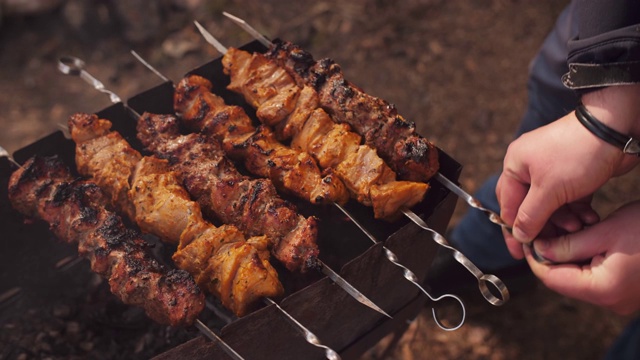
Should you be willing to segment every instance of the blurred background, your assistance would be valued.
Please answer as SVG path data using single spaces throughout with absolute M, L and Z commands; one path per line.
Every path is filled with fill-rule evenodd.
M 227 46 L 239 46 L 253 39 L 221 15 L 224 10 L 244 19 L 267 36 L 290 40 L 308 49 L 316 58 L 331 57 L 341 64 L 346 78 L 370 93 L 395 104 L 403 116 L 417 123 L 420 132 L 464 166 L 460 185 L 472 193 L 486 177 L 500 169 L 502 158 L 526 104 L 527 66 L 567 1 L 486 0 L 482 1 L 409 0 L 318 0 L 314 1 L 132 0 L 0 0 L 0 145 L 11 153 L 62 127 L 74 112 L 96 112 L 110 105 L 108 97 L 93 90 L 83 81 L 60 74 L 56 67 L 59 56 L 70 55 L 84 59 L 87 71 L 124 99 L 160 83 L 159 79 L 136 61 L 129 51 L 134 49 L 168 78 L 176 80 L 189 70 L 220 55 L 200 37 L 192 21 L 197 20 Z M 364 359 L 515 359 L 599 359 L 628 319 L 560 296 L 535 283 L 519 292 L 504 308 L 494 308 L 480 298 L 468 297 L 467 325 L 455 332 L 439 331 L 426 308 L 391 353 L 384 353 L 388 338 L 366 355 Z M 609 184 L 595 197 L 596 207 L 603 217 L 626 200 L 634 188 L 638 170 Z M 467 208 L 460 202 L 452 221 L 453 226 Z

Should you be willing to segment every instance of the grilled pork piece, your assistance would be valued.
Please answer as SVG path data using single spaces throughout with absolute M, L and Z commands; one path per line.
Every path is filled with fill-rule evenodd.
M 111 292 L 126 304 L 142 307 L 150 318 L 159 323 L 174 326 L 191 325 L 204 307 L 204 296 L 190 275 L 185 270 L 167 270 L 149 255 L 147 246 L 136 231 L 126 228 L 119 217 L 104 206 L 109 201 L 97 185 L 87 181 L 73 180 L 66 166 L 56 157 L 46 158 L 34 157 L 12 174 L 9 184 L 9 200 L 16 209 L 27 216 L 45 221 L 58 238 L 68 243 L 77 243 L 79 254 L 90 260 L 92 270 L 108 280 Z
M 251 54 L 245 51 L 229 48 L 222 60 L 225 73 L 229 75 L 231 80 L 228 89 L 242 94 L 249 103 L 257 109 L 256 115 L 266 125 L 275 126 L 278 138 L 284 140 L 288 139 L 287 134 L 292 137 L 291 147 L 304 151 L 314 156 L 322 168 L 334 168 L 336 173 L 349 189 L 352 196 L 364 205 L 373 206 L 375 217 L 392 220 L 398 216 L 400 208 L 409 208 L 422 200 L 429 185 L 422 182 L 396 182 L 396 174 L 377 154 L 376 150 L 368 145 L 361 145 L 361 136 L 351 131 L 349 124 L 336 124 L 325 111 L 319 107 L 320 103 L 318 95 L 314 89 L 308 86 L 299 88 L 294 80 L 279 64 L 258 53 Z M 389 190 L 395 187 L 404 191 L 382 191 L 377 188 L 383 185 Z
M 111 121 L 100 119 L 96 116 L 80 116 L 76 122 L 73 117 L 69 124 L 69 128 L 72 137 L 78 145 L 78 150 L 75 155 L 79 174 L 86 175 L 91 174 L 93 180 L 110 198 L 112 207 L 120 210 L 131 219 L 135 219 L 135 211 L 132 204 L 129 200 L 128 193 L 130 189 L 129 179 L 132 175 L 136 165 L 141 158 L 140 153 L 131 148 L 117 132 L 111 131 Z
M 332 117 L 335 121 L 348 124 L 359 134 L 364 137 L 366 143 L 376 149 L 380 155 L 391 167 L 401 179 L 416 181 L 428 181 L 439 169 L 437 148 L 429 141 L 415 132 L 415 124 L 399 115 L 395 106 L 382 99 L 366 94 L 363 90 L 346 80 L 339 65 L 330 59 L 314 60 L 311 54 L 291 42 L 276 41 L 269 51 L 264 54 L 267 58 L 275 61 L 288 71 L 295 79 L 299 86 L 309 85 L 318 91 L 320 104 Z
M 229 106 L 219 97 L 210 92 L 213 86 L 208 80 L 192 74 L 180 81 L 176 88 L 174 99 L 174 109 L 181 115 L 183 122 L 190 130 L 200 131 L 208 137 L 220 142 L 226 154 L 233 160 L 242 161 L 247 169 L 258 176 L 271 179 L 276 188 L 315 204 L 334 203 L 345 203 L 349 196 L 344 184 L 330 170 L 322 173 L 313 158 L 306 153 L 293 150 L 277 141 L 272 131 L 262 126 L 256 129 L 243 109 L 237 106 Z
M 159 233 L 164 235 L 172 231 L 179 241 L 178 250 L 172 257 L 177 266 L 190 272 L 200 287 L 208 290 L 220 299 L 223 305 L 239 316 L 243 316 L 251 310 L 261 297 L 279 297 L 285 292 L 278 278 L 278 274 L 269 262 L 268 240 L 266 236 L 256 237 L 247 240 L 237 227 L 229 225 L 223 225 L 217 228 L 203 219 L 199 205 L 190 199 L 185 189 L 181 186 L 175 173 L 169 170 L 168 161 L 151 157 L 144 157 L 138 164 L 132 180 L 132 190 L 130 194 L 137 212 L 137 221 L 142 228 L 150 230 L 159 229 Z
M 253 179 L 242 175 L 226 157 L 218 141 L 209 141 L 199 134 L 180 135 L 179 122 L 175 116 L 144 113 L 137 123 L 138 137 L 146 149 L 168 160 L 171 167 L 178 175 L 187 190 L 205 212 L 227 224 L 233 224 L 249 236 L 265 235 L 274 243 L 270 245 L 272 254 L 291 271 L 305 272 L 310 268 L 316 267 L 319 250 L 316 243 L 317 235 L 317 219 L 313 217 L 306 218 L 298 214 L 293 204 L 283 200 L 278 196 L 272 183 L 266 179 Z
M 128 205 L 134 209 L 135 217 L 131 218 L 144 230 L 159 237 L 164 241 L 178 245 L 178 250 L 173 256 L 176 265 L 192 274 L 199 286 L 209 291 L 219 298 L 223 305 L 239 316 L 243 316 L 253 308 L 260 297 L 279 297 L 284 291 L 276 272 L 269 263 L 265 237 L 246 240 L 236 227 L 227 225 L 217 228 L 203 219 L 200 208 L 181 185 L 175 172 L 170 171 L 167 161 L 151 157 L 142 157 L 116 132 L 94 130 L 94 124 L 106 129 L 110 128 L 110 122 L 94 115 L 76 114 L 68 121 L 72 136 L 76 144 L 76 156 L 79 171 L 85 176 L 102 177 L 101 182 L 107 182 L 118 177 L 104 170 L 113 168 L 110 163 L 126 164 L 122 168 L 131 169 L 128 181 Z M 111 184 L 107 190 L 115 187 Z

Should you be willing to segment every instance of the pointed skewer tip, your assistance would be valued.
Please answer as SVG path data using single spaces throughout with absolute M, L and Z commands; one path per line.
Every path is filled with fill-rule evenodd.
M 222 54 L 226 54 L 227 50 L 227 48 L 223 45 L 209 32 L 201 25 L 196 21 L 194 19 L 194 23 L 203 37 L 204 37 L 206 41 L 214 47 L 218 52 Z
M 230 19 L 236 24 L 251 35 L 263 45 L 268 48 L 272 45 L 272 42 L 264 35 L 258 31 L 250 25 L 244 20 L 236 16 L 230 14 L 226 12 L 223 12 L 224 15 Z
M 329 277 L 332 281 L 346 292 L 356 300 L 362 304 L 383 315 L 391 319 L 393 318 L 352 285 L 324 263 L 320 261 L 322 273 Z
M 9 153 L 7 150 L 0 146 L 0 157 L 5 157 L 14 165 L 20 168 L 23 166 L 17 162 Z

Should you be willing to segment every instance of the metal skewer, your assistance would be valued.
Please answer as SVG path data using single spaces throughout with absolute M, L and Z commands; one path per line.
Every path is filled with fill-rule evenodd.
M 506 286 L 497 276 L 490 274 L 485 274 L 463 254 L 459 251 L 451 246 L 443 236 L 431 228 L 416 214 L 409 210 L 404 209 L 401 211 L 422 229 L 431 232 L 433 240 L 441 246 L 453 251 L 453 257 L 476 277 L 480 291 L 484 298 L 490 303 L 497 306 L 502 305 L 509 300 L 509 293 Z M 499 292 L 503 298 L 499 298 L 491 292 L 487 284 L 493 285 Z
M 459 197 L 463 199 L 468 205 L 485 213 L 488 215 L 488 218 L 491 222 L 500 226 L 506 230 L 511 233 L 512 231 L 511 227 L 495 212 L 487 208 L 483 207 L 479 200 L 476 199 L 471 195 L 458 186 L 450 180 L 438 172 L 434 177 L 442 184 Z
M 339 360 L 342 358 L 334 350 L 321 343 L 316 335 L 294 318 L 287 312 L 279 306 L 276 302 L 269 298 L 263 298 L 263 302 L 268 306 L 271 305 L 275 306 L 296 329 L 304 335 L 305 339 L 308 343 L 324 350 L 326 358 L 330 360 Z M 206 300 L 205 306 L 221 318 L 227 324 L 231 323 L 234 320 L 230 317 L 225 315 L 217 306 Z
M 197 318 L 194 324 L 197 329 L 213 342 L 221 345 L 223 350 L 234 359 L 239 360 L 244 360 L 244 358 L 240 355 L 208 327 Z
M 463 325 L 466 317 L 466 311 L 465 306 L 461 299 L 455 295 L 449 294 L 442 295 L 436 298 L 435 298 L 419 284 L 417 276 L 409 269 L 400 263 L 396 254 L 383 245 L 383 250 L 387 259 L 395 265 L 403 269 L 403 276 L 409 281 L 419 288 L 429 299 L 435 302 L 439 301 L 445 298 L 452 298 L 460 303 L 462 311 L 462 315 L 460 323 L 453 327 L 446 327 L 438 318 L 435 309 L 432 307 L 432 314 L 435 322 L 440 328 L 446 331 L 451 331 L 456 330 Z M 375 244 L 380 243 L 374 236 L 351 215 L 348 211 L 338 204 L 334 204 L 339 209 Z
M 372 309 L 392 319 L 392 317 L 347 281 L 322 261 L 318 258 L 318 263 L 323 274 L 330 278 L 335 284 L 339 286 L 351 296 L 359 302 Z M 171 82 L 171 80 L 164 76 L 132 49 L 131 53 L 135 57 L 145 66 L 150 69 L 163 80 L 167 82 Z
M 432 237 L 439 245 L 447 248 L 454 252 L 454 259 L 464 266 L 467 270 L 475 276 L 478 281 L 480 291 L 483 296 L 490 303 L 497 306 L 503 305 L 510 297 L 507 287 L 496 275 L 485 274 L 480 270 L 465 256 L 459 251 L 450 245 L 448 241 L 441 235 L 430 228 L 419 216 L 409 209 L 402 209 L 403 214 L 421 228 L 432 233 Z M 451 191 L 466 201 L 473 207 L 481 210 L 489 214 L 491 221 L 503 227 L 507 226 L 498 215 L 491 211 L 482 207 L 478 201 L 474 199 L 455 184 L 439 173 L 434 177 Z M 236 24 L 253 36 L 257 40 L 266 47 L 273 46 L 272 42 L 242 19 L 223 11 L 224 15 L 229 18 Z M 201 26 L 196 21 L 196 25 L 205 39 L 220 52 L 226 52 L 226 48 Z M 488 288 L 488 284 L 493 285 L 500 295 L 500 297 L 493 294 Z
M 0 146 L 0 157 L 6 157 L 11 163 L 20 168 L 23 166 L 21 165 L 11 156 L 10 155 L 7 150 Z
M 339 360 L 342 358 L 334 350 L 322 344 L 316 335 L 309 330 L 299 322 L 287 312 L 279 306 L 276 302 L 269 298 L 264 298 L 264 302 L 268 304 L 276 307 L 293 325 L 301 331 L 305 339 L 308 343 L 320 348 L 324 349 L 326 358 L 330 360 Z
M 264 305 L 272 305 L 276 307 L 294 327 L 304 335 L 305 339 L 308 343 L 324 350 L 326 358 L 330 360 L 339 360 L 342 358 L 334 350 L 321 343 L 316 335 L 304 326 L 287 312 L 279 306 L 276 302 L 269 298 L 263 298 Z M 207 300 L 204 305 L 219 317 L 227 324 L 231 323 L 233 320 L 231 317 L 224 315 L 222 311 L 215 305 Z
M 272 43 L 267 37 L 258 31 L 250 25 L 244 20 L 225 11 L 224 10 L 223 15 L 227 17 L 251 35 L 263 45 L 266 47 L 271 47 Z

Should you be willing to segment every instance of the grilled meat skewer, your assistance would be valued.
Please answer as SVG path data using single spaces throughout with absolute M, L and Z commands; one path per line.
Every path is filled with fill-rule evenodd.
M 241 107 L 226 105 L 223 99 L 210 92 L 212 85 L 209 81 L 199 76 L 193 75 L 186 78 L 177 85 L 174 98 L 174 109 L 181 117 L 184 125 L 192 131 L 201 132 L 206 136 L 220 142 L 223 149 L 229 158 L 242 162 L 249 171 L 258 176 L 270 179 L 278 189 L 315 204 L 345 203 L 348 199 L 349 195 L 342 181 L 330 171 L 321 172 L 313 158 L 306 153 L 293 150 L 277 141 L 273 132 L 265 126 L 254 127 L 251 120 Z
M 274 41 L 272 47 L 263 55 L 269 59 L 275 61 L 287 71 L 301 87 L 307 85 L 318 91 L 321 107 L 327 111 L 335 121 L 348 124 L 365 139 L 365 143 L 375 148 L 383 159 L 398 174 L 399 178 L 414 181 L 427 181 L 438 172 L 439 167 L 437 147 L 416 132 L 415 124 L 399 115 L 395 106 L 382 99 L 366 94 L 363 90 L 346 80 L 339 65 L 329 58 L 315 61 L 312 55 L 293 43 L 284 41 Z
M 296 212 L 294 205 L 281 199 L 270 180 L 264 179 L 253 179 L 239 173 L 233 164 L 225 156 L 224 152 L 217 141 L 207 141 L 203 135 L 193 133 L 186 135 L 180 135 L 178 119 L 174 116 L 145 113 L 139 118 L 137 126 L 138 137 L 146 149 L 154 153 L 159 157 L 166 158 L 190 194 L 210 216 L 220 219 L 223 223 L 235 225 L 248 236 L 266 235 L 273 241 L 272 254 L 291 271 L 304 272 L 311 268 L 317 268 L 317 258 L 319 251 L 316 244 L 317 234 L 317 221 L 315 217 L 306 218 Z
M 123 303 L 142 307 L 150 318 L 159 323 L 174 326 L 191 325 L 204 307 L 204 296 L 190 275 L 185 270 L 168 270 L 149 255 L 148 246 L 136 231 L 126 228 L 117 214 L 107 209 L 108 199 L 95 183 L 73 179 L 63 162 L 57 157 L 33 157 L 11 175 L 8 194 L 12 206 L 24 215 L 47 222 L 56 237 L 68 243 L 77 243 L 79 254 L 90 260 L 92 270 L 108 280 L 111 290 Z
M 170 170 L 167 161 L 151 157 L 143 157 L 126 142 L 119 133 L 110 130 L 111 123 L 94 115 L 76 113 L 69 121 L 69 128 L 76 145 L 76 163 L 81 174 L 99 180 L 111 194 L 114 206 L 134 212 L 131 220 L 137 223 L 143 231 L 156 235 L 166 242 L 179 245 L 177 251 L 173 256 L 176 265 L 192 274 L 199 286 L 209 291 L 219 298 L 223 305 L 239 316 L 247 314 L 260 298 L 282 296 L 283 289 L 276 272 L 268 261 L 268 239 L 264 236 L 245 239 L 243 234 L 234 226 L 224 225 L 218 228 L 203 219 L 200 208 L 181 185 L 176 174 Z M 126 193 L 128 198 L 113 195 Z M 117 168 L 120 174 L 111 173 Z M 129 174 L 126 178 L 122 174 Z
M 373 207 L 376 218 L 393 220 L 399 216 L 401 208 L 409 208 L 421 201 L 428 188 L 427 183 L 410 181 L 396 181 L 396 174 L 378 155 L 375 149 L 368 145 L 361 145 L 362 137 L 351 131 L 350 125 L 335 123 L 321 107 L 318 93 L 309 86 L 298 87 L 294 79 L 277 63 L 258 53 L 251 53 L 233 48 L 228 48 L 222 59 L 225 73 L 230 76 L 231 81 L 227 88 L 242 95 L 257 110 L 256 114 L 264 124 L 275 127 L 277 136 L 282 140 L 292 139 L 291 146 L 313 155 L 322 168 L 335 168 L 336 173 L 346 184 L 353 197 L 365 205 Z

